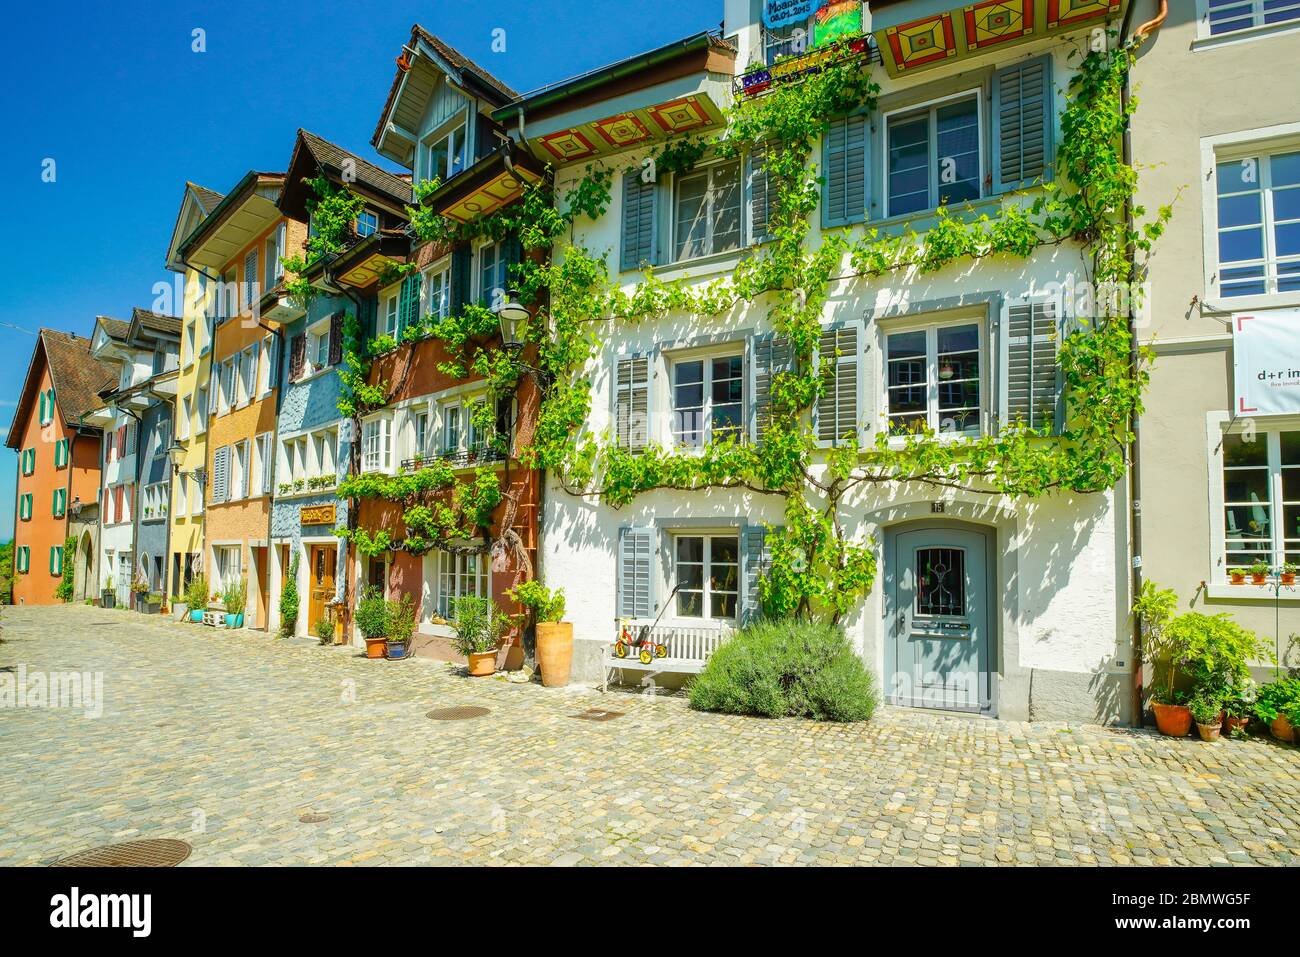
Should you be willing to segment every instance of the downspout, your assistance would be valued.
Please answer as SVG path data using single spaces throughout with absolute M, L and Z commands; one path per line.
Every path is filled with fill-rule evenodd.
M 134 480 L 132 484 L 137 497 L 130 505 L 133 517 L 131 551 L 133 568 L 131 581 L 128 585 L 128 591 L 133 594 L 134 575 L 139 563 L 138 547 L 140 518 L 138 505 L 140 492 L 139 485 L 141 457 L 140 449 L 143 427 L 142 419 L 128 409 L 116 407 L 118 412 L 127 416 L 135 421 L 137 428 L 135 435 L 136 450 L 132 453 L 136 456 L 136 471 L 132 476 Z
M 1140 594 L 1144 583 L 1142 567 L 1143 536 L 1141 494 L 1141 414 L 1133 414 L 1130 425 L 1132 437 L 1129 449 L 1129 466 L 1131 598 L 1135 601 Z M 1132 635 L 1132 722 L 1139 727 L 1143 724 L 1143 638 L 1140 620 L 1134 615 Z M 1125 13 L 1120 35 L 1120 45 L 1141 40 L 1157 30 L 1167 17 L 1167 0 L 1159 0 L 1160 4 L 1156 17 L 1139 25 L 1128 40 L 1129 30 L 1135 6 L 1132 2 Z M 1137 377 L 1141 360 L 1135 316 L 1130 308 L 1127 324 L 1130 341 L 1129 366 L 1130 375 Z M 1126 118 L 1122 140 L 1123 163 L 1131 167 L 1133 153 L 1130 124 Z M 1126 114 L 1131 97 L 1131 76 L 1127 74 L 1121 92 L 1121 102 Z M 1129 232 L 1135 227 L 1131 198 L 1124 203 L 1124 221 Z M 1129 278 L 1131 283 L 1136 275 L 1136 253 L 1130 244 L 1127 254 L 1130 271 Z
M 345 643 L 350 645 L 352 641 L 352 618 L 349 597 L 349 575 L 356 562 L 355 549 L 350 537 L 343 548 L 344 564 L 340 595 Z M 349 444 L 348 474 L 351 474 L 355 454 L 360 447 L 360 436 L 359 421 L 352 420 L 352 439 Z M 361 301 L 344 286 L 326 278 L 330 285 L 354 304 L 357 322 L 361 321 Z M 361 502 L 348 499 L 348 529 L 355 529 Z M 415 344 L 411 343 L 411 348 L 415 349 Z
M 206 536 L 208 503 L 206 486 L 208 477 L 207 470 L 207 457 L 205 448 L 204 458 L 200 468 L 203 480 L 199 489 L 203 508 L 200 527 L 199 552 L 199 572 L 206 576 L 208 571 L 207 564 Z M 216 319 L 209 330 L 205 308 L 204 323 L 204 332 L 208 339 L 208 370 L 209 408 L 212 400 L 211 391 L 214 383 L 213 376 L 215 361 Z M 221 276 L 215 276 L 202 267 L 194 265 L 187 260 L 182 260 L 180 264 L 185 268 L 190 268 L 218 284 L 218 295 L 220 293 Z M 205 419 L 204 442 L 206 447 L 210 433 L 211 422 L 208 409 L 206 406 L 201 412 Z

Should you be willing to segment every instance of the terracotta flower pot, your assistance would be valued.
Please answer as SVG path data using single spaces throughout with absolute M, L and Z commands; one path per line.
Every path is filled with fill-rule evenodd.
M 366 649 L 366 656 L 370 659 L 384 659 L 386 652 L 386 638 L 382 636 L 378 637 L 365 637 Z
M 1270 730 L 1274 737 L 1281 741 L 1289 743 L 1295 741 L 1295 729 L 1286 716 L 1282 715 L 1277 715 L 1279 716 L 1270 723 Z
M 561 687 L 567 685 L 570 677 L 573 647 L 573 625 L 568 622 L 539 622 L 536 626 L 536 655 L 544 687 Z
M 1245 581 L 1245 577 L 1244 573 L 1236 572 L 1230 572 L 1229 576 L 1231 585 L 1244 585 Z
M 1221 734 L 1221 725 L 1217 723 L 1213 724 L 1205 724 L 1197 723 L 1197 728 L 1198 734 L 1202 741 L 1210 742 L 1219 741 Z
M 468 675 L 480 677 L 493 675 L 495 670 L 496 651 L 488 651 L 490 652 L 473 653 L 468 656 Z
M 1168 736 L 1179 737 L 1186 736 L 1190 731 L 1192 720 L 1190 709 L 1186 706 L 1169 704 L 1153 703 L 1152 708 L 1156 718 L 1157 726 L 1160 732 Z
M 1252 584 L 1259 585 L 1267 584 L 1267 574 L 1252 574 L 1251 577 Z
M 1250 716 L 1237 716 L 1225 715 L 1223 722 L 1223 730 L 1230 735 L 1234 734 L 1239 731 L 1245 731 L 1250 722 Z
M 1296 582 L 1296 573 L 1283 573 L 1281 576 L 1281 584 L 1285 586 L 1293 586 Z

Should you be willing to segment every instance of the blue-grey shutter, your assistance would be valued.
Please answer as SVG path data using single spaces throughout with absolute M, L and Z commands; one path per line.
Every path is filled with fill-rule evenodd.
M 764 616 L 759 594 L 759 581 L 767 572 L 770 565 L 770 553 L 767 547 L 768 528 L 763 525 L 748 525 L 744 527 L 741 553 L 742 571 L 741 575 L 742 591 L 740 605 L 740 624 L 746 624 Z M 781 526 L 774 526 L 771 530 L 771 534 L 780 537 L 785 529 Z
M 641 354 L 619 358 L 616 364 L 614 398 L 615 440 L 619 447 L 631 449 L 645 448 L 649 440 L 649 359 Z
M 617 613 L 620 618 L 648 618 L 654 614 L 654 529 L 625 527 L 619 530 L 618 580 L 617 593 Z
M 504 290 L 514 287 L 516 280 L 516 268 L 522 260 L 522 246 L 519 237 L 512 235 L 507 237 L 502 241 L 501 248 L 502 263 L 500 271 L 501 283 Z
M 751 409 L 750 434 L 755 442 L 761 443 L 770 415 L 772 381 L 778 372 L 789 371 L 791 360 L 789 339 L 774 333 L 752 337 L 750 346 L 753 381 Z
M 620 267 L 621 271 L 638 270 L 644 262 L 655 263 L 655 212 L 656 182 L 643 182 L 640 167 L 625 173 L 623 177 L 623 199 Z
M 864 221 L 866 217 L 866 194 L 869 123 L 865 115 L 858 113 L 834 119 L 823 139 L 823 169 L 824 189 L 822 219 L 824 226 L 835 226 Z
M 1053 145 L 1054 112 L 1050 54 L 998 70 L 993 79 L 993 185 L 996 193 L 1026 187 L 1038 180 L 1051 180 L 1054 166 Z
M 212 491 L 211 502 L 220 503 L 227 501 L 229 497 L 229 477 L 230 447 L 226 446 L 217 449 L 214 453 L 213 460 Z
M 815 408 L 815 428 L 818 441 L 832 443 L 840 442 L 850 433 L 857 434 L 859 416 L 858 405 L 858 328 L 855 324 L 823 330 L 819 342 L 819 371 L 822 375 L 822 390 Z M 828 362 L 832 368 L 827 372 Z
M 450 291 L 450 309 L 452 315 L 459 315 L 472 300 L 472 251 L 468 244 L 462 244 L 453 251 L 451 262 Z
M 750 217 L 750 243 L 760 243 L 769 238 L 769 227 L 773 194 L 767 172 L 765 168 L 766 150 L 757 150 L 747 158 L 747 186 L 749 195 Z
M 1059 364 L 1058 351 L 1062 332 L 1059 303 L 1053 298 L 1039 298 L 1010 300 L 1003 315 L 1000 405 L 1002 425 L 1022 424 L 1036 430 L 1060 432 L 1062 417 L 1062 378 Z

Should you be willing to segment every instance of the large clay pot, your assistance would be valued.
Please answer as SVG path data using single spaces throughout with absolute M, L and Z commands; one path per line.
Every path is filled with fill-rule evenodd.
M 1202 741 L 1211 742 L 1220 740 L 1221 732 L 1221 724 L 1205 724 L 1197 723 L 1198 734 Z
M 1283 742 L 1293 742 L 1295 739 L 1295 729 L 1286 716 L 1280 715 L 1270 723 L 1270 730 L 1274 737 Z
M 473 676 L 490 676 L 495 673 L 497 651 L 489 652 L 475 653 L 468 655 L 468 675 Z
M 1180 737 L 1186 736 L 1190 732 L 1192 721 L 1190 709 L 1186 706 L 1169 704 L 1153 703 L 1152 707 L 1159 731 L 1167 736 Z
M 536 655 L 544 687 L 561 687 L 567 685 L 570 676 L 573 647 L 573 625 L 568 622 L 539 622 L 536 626 Z
M 365 638 L 366 646 L 366 656 L 370 659 L 384 659 L 386 652 L 386 638 L 382 636 L 374 638 L 368 637 Z

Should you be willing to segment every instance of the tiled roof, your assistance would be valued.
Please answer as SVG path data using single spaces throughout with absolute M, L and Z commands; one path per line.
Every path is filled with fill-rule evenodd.
M 40 334 L 46 355 L 58 406 L 67 425 L 78 425 L 81 416 L 97 408 L 102 404 L 98 397 L 99 390 L 116 381 L 118 373 L 90 355 L 90 338 L 43 328 Z
M 130 323 L 125 321 L 116 319 L 106 316 L 98 316 L 97 323 L 102 326 L 107 334 L 114 339 L 124 341 L 129 337 L 130 327 Z
M 127 329 L 139 322 L 141 327 L 166 334 L 179 336 L 181 331 L 181 318 L 161 314 L 135 307 L 132 312 L 132 319 Z M 117 320 L 106 320 L 112 322 L 117 322 Z
M 203 209 L 204 214 L 210 214 L 212 211 L 220 202 L 224 198 L 224 194 L 218 192 L 198 185 L 192 182 L 187 182 L 187 185 L 193 190 Z
M 346 160 L 352 160 L 357 180 L 391 196 L 400 203 L 408 203 L 412 201 L 411 184 L 409 179 L 387 171 L 347 150 L 308 131 L 299 129 L 300 140 L 318 164 L 341 168 Z
M 413 32 L 428 43 L 445 59 L 458 69 L 469 71 L 482 81 L 495 89 L 508 99 L 515 99 L 520 94 L 486 70 L 437 37 L 430 33 L 417 23 L 413 28 Z

